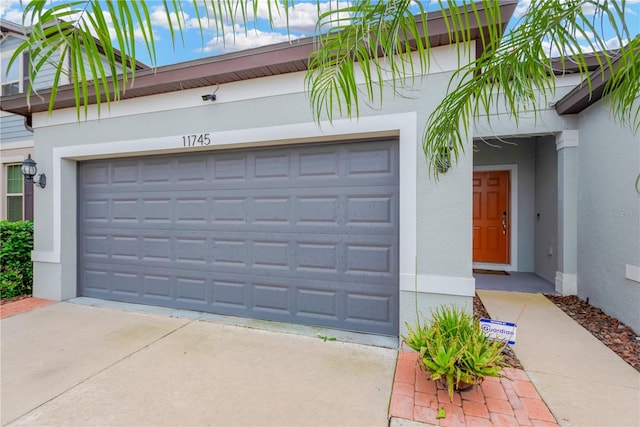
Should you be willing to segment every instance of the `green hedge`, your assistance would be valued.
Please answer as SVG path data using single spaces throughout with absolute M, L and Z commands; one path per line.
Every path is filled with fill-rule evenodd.
M 3 298 L 32 293 L 33 275 L 33 271 L 31 257 L 31 252 L 33 249 L 33 223 L 30 221 L 20 221 L 16 222 L 0 221 L 0 296 Z

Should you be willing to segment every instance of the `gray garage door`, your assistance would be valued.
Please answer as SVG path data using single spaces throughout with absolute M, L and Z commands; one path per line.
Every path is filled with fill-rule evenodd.
M 396 141 L 366 142 L 230 151 L 92 161 L 80 163 L 78 172 L 79 188 L 79 266 L 78 283 L 80 295 L 100 298 L 390 335 L 398 335 L 398 158 Z

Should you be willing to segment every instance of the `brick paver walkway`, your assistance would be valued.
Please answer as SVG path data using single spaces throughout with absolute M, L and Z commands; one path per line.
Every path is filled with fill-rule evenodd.
M 557 427 L 558 424 L 523 370 L 507 368 L 503 370 L 505 376 L 501 378 L 486 378 L 482 384 L 464 392 L 455 392 L 453 404 L 446 389 L 436 381 L 428 380 L 428 376 L 421 369 L 417 362 L 417 352 L 400 352 L 397 364 L 390 407 L 390 416 L 440 426 L 462 426 L 485 427 L 510 426 Z M 446 418 L 435 419 L 439 408 L 445 408 Z
M 31 297 L 5 304 L 0 305 L 0 319 L 3 319 L 12 316 L 38 308 L 43 307 L 54 303 L 57 301 L 53 301 L 39 298 L 35 298 Z

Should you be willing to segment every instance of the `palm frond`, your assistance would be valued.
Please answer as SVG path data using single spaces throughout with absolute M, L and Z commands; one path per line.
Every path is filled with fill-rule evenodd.
M 586 87 L 593 88 L 587 51 L 600 52 L 593 55 L 601 72 L 610 77 L 604 91 L 604 99 L 615 118 L 636 131 L 640 130 L 640 36 L 631 34 L 625 20 L 628 16 L 626 0 L 541 0 L 532 2 L 527 13 L 503 36 L 500 0 L 433 0 L 427 3 L 416 0 L 364 0 L 344 5 L 338 2 L 319 16 L 317 46 L 309 59 L 306 83 L 314 116 L 319 121 L 324 117 L 332 120 L 335 115 L 358 117 L 362 103 L 381 104 L 386 86 L 395 94 L 428 72 L 430 64 L 429 17 L 433 10 L 441 14 L 449 40 L 457 49 L 458 70 L 453 73 L 445 97 L 428 118 L 423 140 L 423 148 L 436 178 L 440 164 L 450 164 L 459 158 L 475 121 L 501 108 L 517 123 L 524 110 L 537 116 L 555 90 L 553 74 L 568 69 L 567 57 L 583 76 Z M 34 22 L 29 39 L 20 46 L 10 60 L 11 65 L 25 50 L 30 52 L 30 86 L 27 90 L 27 100 L 33 91 L 32 86 L 43 67 L 54 67 L 55 73 L 49 97 L 49 111 L 53 110 L 58 86 L 68 82 L 73 84 L 79 119 L 82 108 L 87 115 L 89 104 L 116 101 L 136 79 L 136 33 L 141 35 L 152 63 L 156 64 L 156 49 L 149 0 L 106 2 L 99 0 L 72 0 L 53 4 L 36 0 L 26 4 L 23 22 Z M 191 0 L 203 42 L 204 31 L 213 30 L 223 39 L 226 26 L 244 25 L 246 32 L 251 15 L 255 21 L 264 3 L 270 23 L 284 15 L 288 25 L 291 0 Z M 164 0 L 153 5 L 164 10 L 173 44 L 188 26 L 183 19 L 183 1 Z M 480 56 L 471 57 L 468 47 L 472 25 L 482 17 L 484 30 L 479 34 Z M 560 55 L 560 70 L 551 70 L 550 49 Z M 612 55 L 609 46 L 612 37 L 603 28 L 613 28 L 613 40 L 620 48 Z
M 627 43 L 629 33 L 625 21 L 624 1 L 618 7 L 611 7 L 607 1 L 534 1 L 523 20 L 490 49 L 486 49 L 478 58 L 454 73 L 446 97 L 429 116 L 423 140 L 423 149 L 430 162 L 432 174 L 438 177 L 437 159 L 444 154 L 449 161 L 457 160 L 475 120 L 483 116 L 490 120 L 490 114 L 498 109 L 501 102 L 506 106 L 506 112 L 517 124 L 523 111 L 531 112 L 536 119 L 539 115 L 540 106 L 548 105 L 548 97 L 554 95 L 556 82 L 553 72 L 562 73 L 566 68 L 566 58 L 570 57 L 591 92 L 593 86 L 586 51 L 592 51 L 601 72 L 610 72 L 611 78 L 605 90 L 605 100 L 610 106 L 615 118 L 637 131 L 640 127 L 640 103 L 636 101 L 640 92 L 640 50 L 637 36 Z M 603 30 L 604 22 L 614 23 L 615 39 L 625 46 L 616 53 L 617 63 L 613 62 Z M 561 54 L 561 70 L 551 70 L 549 45 Z M 584 11 L 587 2 L 597 10 L 594 16 L 590 16 Z M 587 40 L 587 48 L 582 44 Z
M 83 110 L 86 116 L 90 104 L 95 103 L 99 111 L 102 102 L 109 104 L 119 99 L 135 81 L 137 61 L 136 36 L 140 33 L 153 67 L 156 63 L 155 30 L 153 26 L 149 1 L 141 0 L 116 1 L 86 0 L 73 0 L 52 4 L 41 1 L 33 1 L 26 4 L 23 14 L 23 23 L 32 22 L 31 31 L 27 40 L 18 47 L 10 60 L 10 64 L 17 60 L 23 52 L 29 52 L 31 60 L 29 68 L 30 86 L 26 89 L 28 102 L 35 91 L 33 83 L 44 68 L 53 68 L 55 72 L 53 78 L 54 84 L 49 91 L 49 111 L 53 110 L 59 85 L 69 82 L 73 85 L 78 118 Z M 281 1 L 275 0 L 206 0 L 202 1 L 192 0 L 203 43 L 205 29 L 216 28 L 218 37 L 224 38 L 224 24 L 239 22 L 246 27 L 250 9 L 257 17 L 258 5 L 268 1 L 268 18 L 272 23 L 276 17 L 284 16 L 288 24 L 290 0 Z M 178 37 L 183 42 L 183 33 L 185 29 L 183 0 L 164 0 L 156 5 L 164 11 L 171 40 L 175 50 Z M 206 12 L 201 14 L 199 7 L 204 7 Z

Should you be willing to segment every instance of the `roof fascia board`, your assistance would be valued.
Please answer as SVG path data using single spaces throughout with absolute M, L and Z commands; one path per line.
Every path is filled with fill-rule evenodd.
M 603 71 L 600 67 L 590 74 L 591 86 L 585 81 L 582 82 L 575 87 L 567 94 L 555 104 L 555 108 L 559 115 L 575 114 L 579 113 L 602 98 L 605 88 L 611 77 L 611 67 L 606 67 Z M 619 56 L 612 61 L 611 66 L 615 67 L 619 60 Z

